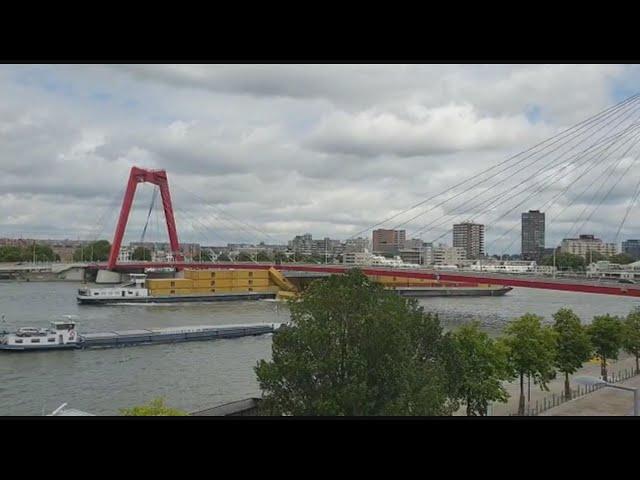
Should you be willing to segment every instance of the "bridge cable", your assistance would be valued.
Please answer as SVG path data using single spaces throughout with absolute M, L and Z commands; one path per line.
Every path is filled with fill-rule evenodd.
M 492 178 L 490 177 L 480 181 L 455 195 L 444 200 L 437 204 L 430 207 L 406 221 L 396 225 L 393 229 L 397 229 L 407 224 L 429 212 L 470 191 L 474 188 L 488 181 Z M 525 170 L 534 164 L 565 146 L 567 144 L 562 144 L 554 149 L 544 154 L 532 163 L 526 164 L 517 171 L 510 174 L 512 176 Z M 510 168 L 514 167 L 525 160 L 534 156 L 539 152 L 522 159 L 498 173 L 506 172 Z M 561 154 L 559 158 L 573 150 L 590 138 L 590 137 L 585 140 L 581 140 L 568 151 Z M 612 123 L 613 118 L 596 130 L 596 133 L 600 131 Z M 504 182 L 499 179 L 492 186 L 487 188 L 488 191 L 497 185 Z M 486 191 L 482 191 L 470 200 L 473 200 L 486 193 Z M 627 120 L 630 115 L 627 115 L 624 119 L 615 126 L 617 126 Z M 550 164 L 548 162 L 543 168 L 538 170 L 534 175 L 538 173 Z M 598 122 L 583 133 L 587 132 L 600 123 Z M 621 109 L 615 114 L 622 113 Z M 637 105 L 631 109 L 635 110 Z M 468 200 L 463 203 L 467 203 Z
M 490 224 L 494 224 L 499 221 L 503 219 L 507 215 L 520 206 L 529 199 L 533 196 L 538 194 L 540 190 L 535 191 L 527 197 L 505 213 L 501 215 L 497 218 L 489 222 Z M 546 184 L 542 189 L 543 190 L 556 183 L 564 177 L 559 177 L 559 178 L 550 183 Z M 446 232 L 435 239 L 434 242 L 450 232 L 451 229 Z M 635 144 L 631 145 L 635 147 Z M 628 151 L 625 153 L 625 156 Z
M 595 115 L 584 120 L 535 145 L 504 160 L 454 185 L 435 195 L 433 195 L 418 203 L 410 207 L 360 231 L 350 237 L 352 239 L 372 229 L 398 217 L 422 205 L 463 185 L 482 175 L 484 175 L 501 166 L 545 144 L 558 137 L 563 137 L 568 132 L 574 130 L 578 131 L 583 127 L 609 113 L 624 108 L 630 104 L 635 102 L 640 94 L 636 94 L 615 105 L 604 110 Z M 557 141 L 551 143 L 544 148 L 554 145 Z
M 555 202 L 559 197 L 564 195 L 572 187 L 573 187 L 592 170 L 598 166 L 606 165 L 601 162 L 607 159 L 625 143 L 620 143 L 615 149 L 608 153 L 604 158 L 594 155 L 590 165 L 573 181 L 571 182 L 562 190 L 552 198 L 543 204 L 539 209 L 544 210 L 548 207 L 552 208 Z M 515 229 L 520 223 L 520 219 L 518 219 L 511 228 L 492 241 L 488 246 L 494 246 L 500 240 Z M 516 238 L 505 248 L 502 253 L 503 255 L 514 245 Z M 601 177 L 596 177 L 586 188 L 581 194 L 587 189 Z M 603 172 L 605 174 L 613 165 L 608 165 Z M 606 150 L 607 150 L 614 144 L 610 144 Z M 552 222 L 551 222 L 547 224 L 548 228 Z
M 566 160 L 556 165 L 552 165 L 554 161 L 549 162 L 535 173 L 536 175 L 544 170 L 550 165 L 549 172 L 566 162 L 567 164 L 563 168 L 563 170 L 575 162 L 575 160 L 579 155 L 597 153 L 597 149 L 592 152 L 587 151 L 591 149 L 605 147 L 607 142 L 615 142 L 621 137 L 627 134 L 628 130 L 600 141 L 600 145 L 593 144 L 586 149 L 570 158 L 574 160 L 568 163 Z M 513 187 L 510 187 L 490 197 L 486 201 L 490 202 L 482 211 L 481 213 L 491 210 L 495 202 L 503 199 L 505 195 L 511 194 L 511 199 L 518 194 L 526 191 L 535 185 L 528 186 L 520 192 L 514 192 L 514 189 L 526 183 L 533 177 L 526 179 Z M 427 228 L 440 220 L 450 217 L 450 213 L 446 213 L 428 223 L 420 229 L 410 235 L 416 235 L 423 232 L 431 230 L 441 225 L 446 222 L 440 223 L 431 228 Z M 469 203 L 470 200 L 474 200 L 491 190 L 489 189 L 476 195 L 471 199 L 453 209 L 453 212 L 464 205 Z M 472 206 L 459 214 L 455 218 L 472 211 L 476 208 L 473 203 Z M 608 144 L 610 146 L 614 143 Z M 497 183 L 492 186 L 495 187 Z

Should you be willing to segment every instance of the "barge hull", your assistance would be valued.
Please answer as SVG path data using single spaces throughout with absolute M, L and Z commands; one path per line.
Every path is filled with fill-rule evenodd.
M 97 334 L 88 334 L 82 337 L 82 341 L 77 348 L 106 348 L 127 346 L 185 342 L 190 341 L 198 341 L 233 338 L 263 335 L 275 332 L 275 327 L 271 325 L 245 326 L 234 327 L 213 328 L 205 330 L 186 332 L 156 332 L 152 331 L 131 333 L 125 332 L 112 332 Z
M 409 288 L 405 289 L 399 288 L 394 289 L 399 295 L 407 297 L 442 297 L 465 296 L 502 296 L 513 289 L 510 287 L 506 287 L 494 289 L 482 288 L 459 288 L 461 289 L 451 288 L 440 287 L 436 288 Z
M 248 300 L 275 299 L 276 293 L 241 293 L 239 294 L 204 295 L 166 296 L 131 297 L 97 298 L 85 297 L 87 298 L 78 297 L 78 303 L 82 304 L 103 305 L 122 303 L 138 303 L 142 304 L 153 303 L 174 303 L 197 302 L 206 302 Z

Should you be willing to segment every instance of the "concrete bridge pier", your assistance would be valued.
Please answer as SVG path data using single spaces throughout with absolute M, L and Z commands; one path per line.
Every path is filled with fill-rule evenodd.
M 96 278 L 96 284 L 114 284 L 122 282 L 122 277 L 121 273 L 108 270 L 98 270 Z

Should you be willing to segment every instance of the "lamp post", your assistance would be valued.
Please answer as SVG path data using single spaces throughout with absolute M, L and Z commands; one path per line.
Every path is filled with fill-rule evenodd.
M 574 381 L 579 384 L 586 385 L 602 385 L 606 387 L 633 392 L 634 396 L 634 405 L 633 416 L 640 416 L 639 410 L 640 410 L 638 388 L 622 387 L 624 386 L 615 385 L 595 377 L 586 376 L 574 377 Z

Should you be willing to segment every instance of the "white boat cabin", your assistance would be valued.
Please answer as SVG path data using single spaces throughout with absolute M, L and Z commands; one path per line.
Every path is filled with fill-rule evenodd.
M 116 287 L 94 288 L 82 288 L 78 290 L 78 299 L 84 299 L 91 298 L 106 299 L 125 298 L 146 297 L 149 295 L 146 286 L 145 287 L 147 275 L 143 274 L 130 274 L 131 282 Z
M 3 336 L 0 340 L 0 344 L 10 347 L 39 348 L 55 347 L 62 345 L 76 345 L 79 341 L 79 337 L 75 321 L 66 320 L 64 321 L 52 321 L 49 328 L 39 328 L 26 327 L 20 328 L 14 333 L 10 333 Z

